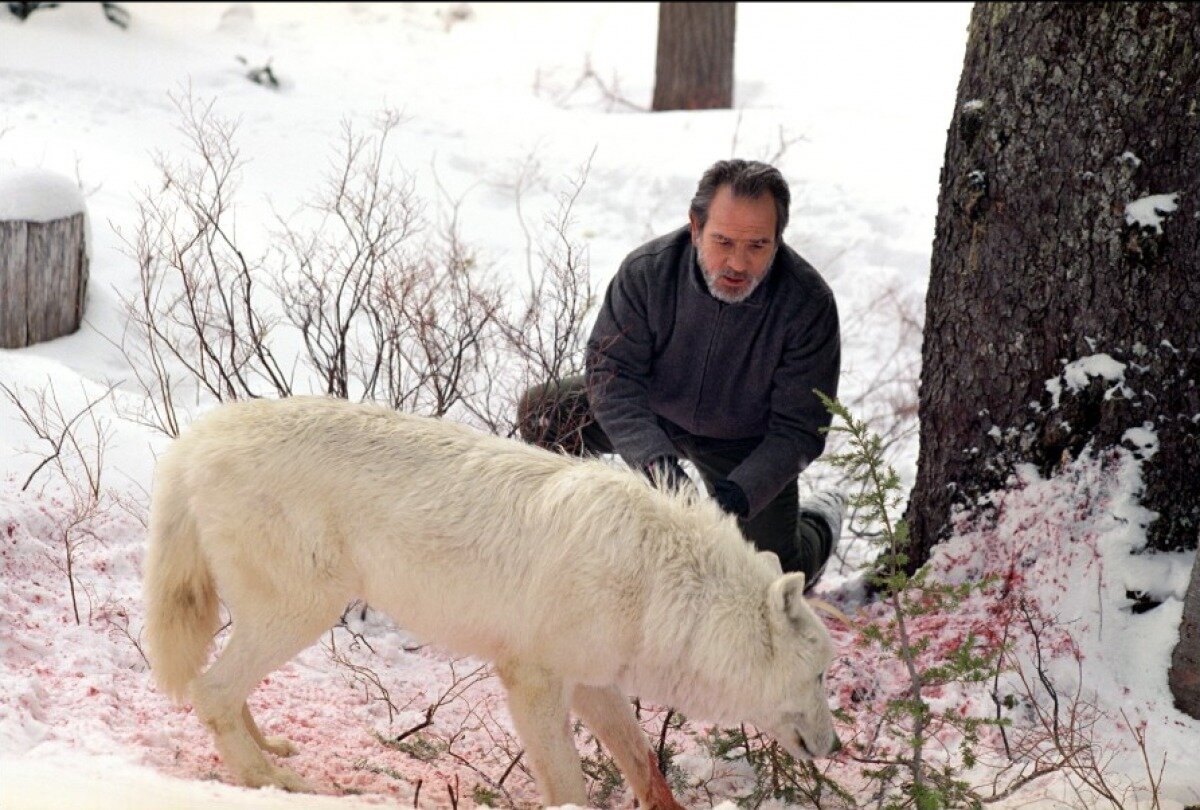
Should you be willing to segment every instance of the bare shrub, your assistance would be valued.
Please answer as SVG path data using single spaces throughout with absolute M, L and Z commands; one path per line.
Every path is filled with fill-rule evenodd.
M 335 631 L 330 632 L 325 648 L 331 662 L 345 673 L 349 683 L 364 690 L 368 702 L 382 702 L 387 710 L 389 731 L 374 733 L 375 738 L 382 746 L 423 762 L 437 763 L 445 767 L 463 767 L 475 774 L 479 781 L 473 792 L 477 800 L 481 797 L 504 798 L 508 807 L 516 804 L 505 783 L 518 768 L 528 782 L 532 778 L 522 764 L 523 749 L 505 721 L 497 717 L 492 701 L 493 691 L 480 688 L 495 677 L 490 665 L 465 659 L 455 659 L 446 663 L 447 679 L 419 712 L 420 720 L 393 731 L 397 719 L 410 712 L 420 699 L 420 694 L 408 694 L 402 703 L 397 701 L 402 689 L 389 684 L 389 676 L 376 659 L 377 653 L 362 635 L 340 626 L 351 633 L 351 642 L 339 645 Z M 368 757 L 355 764 L 358 768 L 403 779 L 403 773 L 372 764 Z M 461 788 L 455 784 L 450 794 L 457 799 Z
M 73 414 L 68 415 L 53 385 L 21 391 L 0 381 L 0 390 L 15 407 L 26 425 L 41 442 L 48 446 L 41 459 L 24 481 L 22 491 L 27 490 L 37 476 L 48 467 L 56 471 L 64 481 L 80 480 L 79 486 L 92 500 L 100 497 L 105 453 L 110 431 L 106 422 L 99 417 L 95 410 L 98 405 L 110 396 L 115 386 L 111 386 L 95 398 L 85 399 L 85 404 Z M 82 438 L 76 429 L 81 423 L 91 427 L 91 438 Z
M 180 431 L 179 406 L 202 396 L 218 402 L 265 395 L 288 396 L 292 391 L 292 379 L 275 356 L 269 337 L 277 321 L 264 304 L 263 259 L 249 258 L 237 244 L 234 226 L 234 200 L 242 161 L 234 140 L 236 125 L 214 113 L 214 101 L 204 105 L 190 95 L 172 98 L 182 117 L 181 129 L 191 149 L 192 161 L 177 163 L 160 154 L 155 160 L 162 186 L 156 191 L 145 190 L 138 202 L 139 220 L 133 237 L 120 236 L 139 267 L 139 286 L 135 293 L 118 292 L 127 316 L 127 328 L 118 343 L 147 402 L 145 411 L 134 418 L 173 437 Z M 182 376 L 195 391 L 179 391 Z
M 993 760 L 993 772 L 984 801 L 992 802 L 1018 795 L 1024 788 L 1050 774 L 1061 773 L 1082 809 L 1106 805 L 1115 809 L 1146 807 L 1158 808 L 1161 768 L 1156 772 L 1149 758 L 1145 724 L 1134 724 L 1122 708 L 1120 721 L 1111 716 L 1086 694 L 1082 658 L 1075 653 L 1076 669 L 1073 688 L 1064 689 L 1049 672 L 1046 659 L 1048 648 L 1074 648 L 1068 630 L 1023 598 L 1007 616 L 1013 635 L 1020 634 L 1026 643 L 1009 647 L 1004 660 L 1007 687 L 1002 695 L 998 671 L 992 694 L 997 718 L 1007 721 L 998 726 L 1003 755 Z M 1131 744 L 1139 753 L 1145 769 L 1145 783 L 1139 784 L 1113 767 L 1122 748 L 1117 742 L 1104 742 L 1104 729 L 1123 726 L 1129 731 Z
M 587 53 L 577 78 L 569 87 L 552 76 L 544 75 L 540 69 L 535 72 L 533 87 L 534 96 L 545 98 L 557 106 L 567 108 L 578 105 L 577 97 L 583 92 L 589 90 L 599 94 L 599 100 L 605 113 L 619 109 L 641 112 L 649 111 L 648 105 L 633 102 L 625 95 L 620 86 L 620 78 L 615 69 L 609 79 L 603 78 L 593 65 L 591 54 Z
M 780 166 L 793 145 L 808 141 L 807 136 L 793 132 L 781 124 L 777 125 L 775 137 L 768 142 L 759 146 L 756 151 L 748 152 L 740 142 L 741 131 L 745 112 L 745 108 L 739 108 L 731 137 L 730 158 L 744 158 L 748 157 L 771 165 Z
M 560 382 L 584 373 L 585 325 L 596 300 L 586 248 L 576 237 L 575 208 L 588 180 L 593 154 L 555 193 L 554 207 L 544 215 L 541 231 L 534 231 L 523 216 L 524 198 L 530 187 L 541 182 L 534 159 L 527 160 L 515 182 L 509 183 L 526 241 L 526 285 L 513 296 L 514 303 L 502 310 L 498 322 L 501 349 L 504 360 L 504 377 L 513 382 L 502 389 L 498 400 L 494 389 L 481 401 L 487 409 L 473 413 L 492 432 L 509 437 L 521 429 L 527 439 L 541 442 L 536 430 L 518 424 L 517 398 L 537 386 L 545 386 L 547 398 Z M 546 410 L 550 401 L 531 403 L 534 411 Z M 581 431 L 586 414 L 581 413 L 576 429 Z
M 410 175 L 392 176 L 385 164 L 387 142 L 402 121 L 396 112 L 384 112 L 372 136 L 358 134 L 348 122 L 343 123 L 338 160 L 309 209 L 319 222 L 305 230 L 280 220 L 286 252 L 280 257 L 279 278 L 274 288 L 291 323 L 299 330 L 310 365 L 323 392 L 343 398 L 369 398 L 388 371 L 385 352 L 388 341 L 385 306 L 396 298 L 395 286 L 408 287 L 406 244 L 420 226 L 420 210 Z
M 181 430 L 180 409 L 204 402 L 315 391 L 345 398 L 377 401 L 399 410 L 463 419 L 506 436 L 515 433 L 515 401 L 530 380 L 555 379 L 582 369 L 583 321 L 594 301 L 584 250 L 572 235 L 574 205 L 586 182 L 588 164 L 558 197 L 558 210 L 543 223 L 548 237 L 528 232 L 527 285 L 515 305 L 492 267 L 485 266 L 461 234 L 460 203 L 439 184 L 434 214 L 416 193 L 414 178 L 389 159 L 389 143 L 404 120 L 395 111 L 385 111 L 365 134 L 344 123 L 333 166 L 308 207 L 292 218 L 277 217 L 279 249 L 268 258 L 250 259 L 235 240 L 231 223 L 241 163 L 235 140 L 236 126 L 189 96 L 177 101 L 192 158 L 175 163 L 159 158 L 162 192 L 142 195 L 138 224 L 126 245 L 139 264 L 139 290 L 122 298 L 130 325 L 118 343 L 148 404 L 135 418 L 173 437 Z M 296 353 L 288 345 L 301 347 L 291 366 L 278 359 Z
M 107 444 L 111 434 L 108 423 L 97 414 L 97 406 L 111 395 L 112 386 L 93 399 L 85 399 L 85 404 L 72 415 L 65 409 L 53 385 L 21 391 L 0 382 L 0 390 L 15 407 L 22 420 L 38 439 L 47 446 L 40 461 L 25 480 L 22 489 L 27 489 L 42 471 L 52 470 L 64 486 L 66 495 L 61 509 L 55 513 L 55 535 L 62 554 L 52 562 L 67 578 L 74 620 L 77 625 L 82 623 L 79 605 L 77 569 L 82 549 L 98 540 L 93 524 L 107 507 L 104 489 L 102 485 Z
M 454 200 L 440 224 L 437 239 L 426 247 L 426 256 L 406 278 L 388 286 L 382 293 L 387 374 L 382 399 L 393 407 L 442 417 L 459 408 L 467 414 L 486 412 L 483 406 L 495 370 L 493 356 L 496 349 L 496 329 L 503 298 L 502 288 L 482 272 L 476 255 L 466 246 L 459 231 L 459 200 Z

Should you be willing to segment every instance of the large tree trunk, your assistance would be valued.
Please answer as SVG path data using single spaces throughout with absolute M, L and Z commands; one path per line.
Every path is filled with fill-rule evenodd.
M 732 107 L 735 24 L 735 4 L 731 2 L 661 2 L 659 6 L 659 20 L 655 86 L 652 105 L 653 111 L 712 109 L 723 109 Z
M 48 222 L 0 221 L 0 348 L 19 348 L 72 333 L 78 329 L 82 319 L 88 272 L 88 263 L 85 246 L 84 214 L 80 213 Z
M 972 14 L 966 57 L 944 163 L 928 296 L 919 407 L 921 427 L 918 473 L 907 516 L 914 538 L 909 565 L 918 567 L 948 528 L 951 507 L 1002 483 L 1015 461 L 1033 462 L 1047 473 L 1089 444 L 1097 451 L 1127 442 L 1126 430 L 1145 425 L 1157 434 L 1158 450 L 1145 460 L 1143 504 L 1160 514 L 1147 528 L 1152 549 L 1196 547 L 1200 513 L 1200 108 L 1200 4 L 977 3 Z M 1074 392 L 1063 378 L 1064 364 L 1103 353 L 1124 364 L 1119 380 L 1098 378 Z M 1047 380 L 1065 382 L 1057 404 Z M 1154 209 L 1176 209 L 1155 223 Z

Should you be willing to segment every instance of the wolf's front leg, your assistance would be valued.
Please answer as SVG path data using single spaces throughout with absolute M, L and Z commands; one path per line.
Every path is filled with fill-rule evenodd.
M 633 790 L 642 808 L 649 810 L 683 810 L 673 797 L 666 781 L 658 767 L 657 759 L 644 732 L 637 723 L 629 700 L 615 687 L 575 686 L 571 703 L 577 714 L 608 750 Z
M 561 678 L 544 668 L 512 661 L 497 664 L 497 670 L 507 691 L 510 713 L 526 752 L 526 756 L 538 784 L 544 805 L 576 804 L 587 805 L 581 766 L 570 728 L 566 697 L 566 688 Z

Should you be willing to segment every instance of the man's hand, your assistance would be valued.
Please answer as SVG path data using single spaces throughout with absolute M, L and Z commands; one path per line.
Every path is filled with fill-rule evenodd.
M 678 492 L 688 488 L 694 488 L 694 484 L 681 466 L 677 457 L 668 455 L 653 458 L 645 464 L 642 471 L 656 485 Z
M 721 508 L 726 512 L 741 518 L 746 518 L 749 514 L 749 501 L 743 489 L 737 484 L 727 479 L 721 479 L 713 482 L 714 497 Z

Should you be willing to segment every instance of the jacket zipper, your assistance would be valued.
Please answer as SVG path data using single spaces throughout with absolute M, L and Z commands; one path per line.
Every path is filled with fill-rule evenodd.
M 698 423 L 699 406 L 704 399 L 704 391 L 707 380 L 707 373 L 711 360 L 714 347 L 717 342 L 717 337 L 719 333 L 726 308 L 725 304 L 718 304 L 718 307 L 705 356 L 704 362 L 701 372 L 700 387 L 693 413 L 692 421 L 694 425 Z

